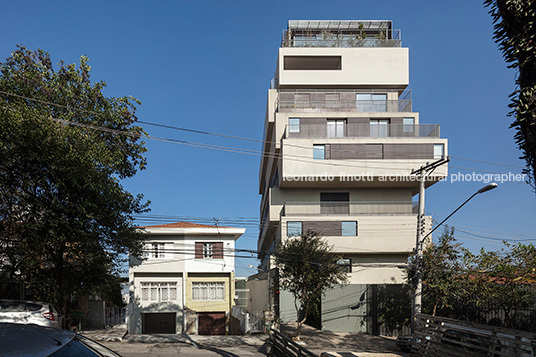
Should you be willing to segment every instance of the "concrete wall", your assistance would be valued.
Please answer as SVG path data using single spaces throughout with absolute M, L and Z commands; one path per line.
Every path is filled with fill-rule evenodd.
M 434 160 L 433 156 L 413 159 L 409 152 L 406 158 L 388 159 L 373 159 L 313 160 L 313 145 L 340 144 L 352 145 L 359 144 L 406 145 L 425 144 L 430 145 L 433 154 L 433 144 L 443 144 L 445 148 L 444 155 L 448 155 L 447 140 L 435 138 L 335 138 L 313 139 L 284 139 L 282 153 L 283 158 L 280 172 L 282 177 L 281 186 L 300 185 L 307 185 L 308 181 L 298 181 L 295 177 L 301 178 L 305 176 L 322 177 L 320 176 L 348 179 L 349 176 L 374 177 L 377 184 L 381 183 L 379 176 L 397 176 L 409 177 L 412 170 Z M 447 165 L 442 165 L 435 170 L 434 175 L 443 177 L 447 175 Z M 388 186 L 399 186 L 406 183 L 387 179 L 382 182 Z M 318 179 L 313 183 L 317 185 L 325 182 L 330 185 L 330 181 L 322 181 Z M 416 178 L 406 184 L 417 185 Z
M 279 86 L 342 86 L 349 85 L 356 86 L 360 85 L 389 86 L 407 86 L 409 82 L 409 48 L 299 48 L 285 47 L 279 49 L 278 68 Z M 341 70 L 285 70 L 282 64 L 285 56 L 327 56 L 342 55 L 342 65 Z
M 246 283 L 246 288 L 248 289 L 249 297 L 247 301 L 247 306 L 246 308 L 248 312 L 255 314 L 270 310 L 271 309 L 270 298 L 270 294 L 273 294 L 273 290 L 272 292 L 270 288 L 269 272 L 263 272 L 249 277 Z

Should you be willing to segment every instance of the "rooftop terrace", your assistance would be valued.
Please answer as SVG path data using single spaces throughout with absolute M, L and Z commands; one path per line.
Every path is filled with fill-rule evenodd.
M 289 20 L 287 29 L 283 31 L 281 47 L 401 47 L 401 37 L 400 30 L 392 29 L 392 22 L 387 20 L 365 20 L 361 21 L 347 20 L 340 20 L 336 21 L 326 20 Z

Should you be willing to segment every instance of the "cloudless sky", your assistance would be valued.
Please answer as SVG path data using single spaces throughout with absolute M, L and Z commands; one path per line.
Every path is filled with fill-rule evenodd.
M 108 96 L 132 95 L 143 102 L 137 113 L 139 120 L 262 140 L 267 91 L 274 74 L 281 34 L 289 19 L 320 20 L 392 20 L 395 29 L 402 29 L 402 46 L 410 48 L 410 86 L 413 96 L 413 109 L 420 113 L 420 123 L 441 125 L 441 136 L 449 139 L 449 152 L 452 156 L 515 165 L 524 165 L 513 139 L 514 131 L 509 129 L 508 96 L 514 89 L 514 71 L 507 68 L 492 38 L 491 18 L 480 1 L 455 0 L 443 1 L 232 1 L 4 1 L 0 13 L 0 61 L 5 60 L 19 43 L 31 49 L 40 48 L 50 53 L 53 61 L 78 62 L 80 55 L 89 56 L 93 81 L 104 80 L 109 84 L 105 91 Z M 148 168 L 125 182 L 125 187 L 133 193 L 143 193 L 150 202 L 153 215 L 192 217 L 259 217 L 258 175 L 259 157 L 148 140 Z M 448 221 L 456 228 L 486 235 L 486 240 L 458 231 L 457 237 L 468 249 L 500 249 L 501 243 L 488 238 L 536 238 L 536 197 L 528 185 L 523 183 L 504 183 L 494 190 L 476 197 Z M 485 182 L 438 183 L 426 191 L 426 212 L 439 222 Z M 261 143 L 226 139 L 159 128 L 144 125 L 145 130 L 153 136 L 259 150 Z M 452 158 L 449 174 L 470 174 L 475 170 L 520 173 L 521 168 L 486 164 Z M 248 224 L 246 234 L 237 241 L 237 248 L 256 249 L 258 229 Z M 257 260 L 241 258 L 236 261 L 237 276 L 246 276 L 256 272 Z

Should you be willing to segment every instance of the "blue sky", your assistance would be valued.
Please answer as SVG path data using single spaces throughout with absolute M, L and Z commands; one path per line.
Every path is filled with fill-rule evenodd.
M 464 158 L 522 166 L 507 115 L 508 96 L 514 89 L 514 72 L 507 68 L 492 38 L 492 25 L 490 17 L 479 1 L 314 1 L 104 1 L 79 2 L 71 1 L 4 1 L 0 15 L 0 59 L 6 59 L 19 43 L 31 49 L 40 48 L 49 52 L 54 62 L 77 62 L 81 55 L 88 55 L 92 69 L 92 80 L 105 80 L 108 84 L 106 94 L 110 96 L 132 95 L 142 101 L 137 117 L 143 121 L 258 139 L 262 139 L 267 90 L 274 71 L 281 34 L 289 19 L 356 20 L 389 19 L 402 33 L 402 46 L 410 48 L 410 87 L 413 93 L 413 108 L 420 113 L 421 123 L 441 124 L 441 136 L 448 138 L 452 157 L 450 173 L 472 174 L 473 170 L 520 173 L 519 167 L 486 164 L 459 159 Z M 259 157 L 193 147 L 149 140 L 147 146 L 148 168 L 123 184 L 133 193 L 142 193 L 151 201 L 152 215 L 191 217 L 248 217 L 255 220 L 259 213 L 258 175 Z M 492 238 L 536 239 L 536 197 L 528 185 L 521 183 L 504 183 L 494 190 L 478 196 L 448 221 L 457 228 L 485 236 L 476 237 L 464 232 L 458 232 L 457 238 L 472 250 L 501 248 Z M 441 182 L 426 191 L 426 212 L 439 222 L 469 196 L 485 184 L 481 182 Z M 220 138 L 146 126 L 146 131 L 153 136 L 259 150 L 261 143 Z M 236 242 L 238 248 L 255 249 L 258 230 L 253 224 L 247 224 L 246 234 Z M 256 259 L 239 258 L 237 262 L 237 276 L 245 276 L 255 273 Z

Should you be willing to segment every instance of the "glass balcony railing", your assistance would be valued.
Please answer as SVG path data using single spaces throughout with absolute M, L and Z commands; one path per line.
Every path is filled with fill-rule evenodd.
M 397 29 L 370 29 L 366 31 L 359 31 L 345 32 L 324 30 L 320 31 L 300 31 L 284 30 L 281 43 L 281 47 L 345 47 L 349 48 L 356 47 L 364 47 L 368 48 L 383 47 L 401 47 L 401 32 Z
M 333 215 L 378 215 L 387 214 L 412 215 L 417 213 L 418 206 L 418 202 L 408 201 L 351 201 L 347 202 L 337 201 L 325 201 L 321 202 L 285 202 L 283 213 L 284 216 L 310 216 Z
M 305 90 L 280 90 L 276 104 L 276 108 L 278 112 L 339 112 L 343 111 L 356 112 L 412 112 L 412 98 L 410 89 L 406 89 L 402 91 L 376 90 L 362 91 L 364 90 L 339 90 L 335 91 Z
M 412 103 L 411 99 L 400 99 L 396 100 L 349 100 L 345 101 L 313 100 L 277 100 L 277 112 L 294 112 L 301 111 L 305 112 L 312 111 L 324 111 L 329 112 L 340 111 L 363 112 L 412 112 Z
M 300 122 L 287 125 L 285 129 L 285 138 L 355 138 L 378 137 L 413 138 L 440 138 L 440 125 L 436 124 L 386 124 L 379 120 L 375 123 L 364 124 L 358 123 L 349 123 L 344 120 L 334 120 L 321 124 L 311 124 Z

